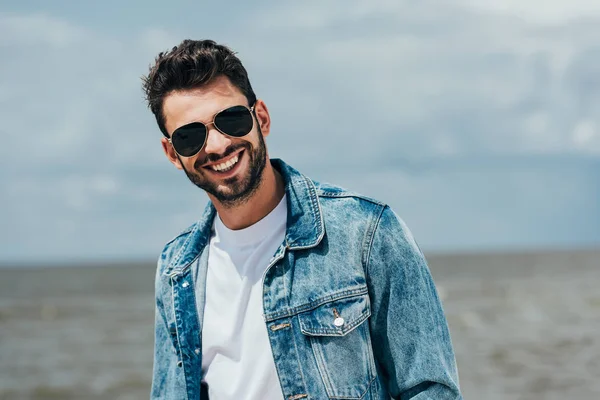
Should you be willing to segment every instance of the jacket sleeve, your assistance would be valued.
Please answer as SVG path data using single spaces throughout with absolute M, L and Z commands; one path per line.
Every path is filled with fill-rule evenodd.
M 367 280 L 371 303 L 370 327 L 375 358 L 387 390 L 394 399 L 430 400 L 455 400 L 462 399 L 459 389 L 457 368 L 446 319 L 431 275 L 424 257 L 406 225 L 387 205 L 375 225 L 366 260 Z
M 169 329 L 168 321 L 166 317 L 167 307 L 172 306 L 172 302 L 164 298 L 169 292 L 163 294 L 163 284 L 160 274 L 161 270 L 159 261 L 155 279 L 155 297 L 156 301 L 155 312 L 155 331 L 154 350 L 153 373 L 150 397 L 152 400 L 157 399 L 172 399 L 181 398 L 185 392 L 185 379 L 182 367 L 178 366 L 179 359 L 178 352 L 175 347 L 176 339 L 176 334 Z

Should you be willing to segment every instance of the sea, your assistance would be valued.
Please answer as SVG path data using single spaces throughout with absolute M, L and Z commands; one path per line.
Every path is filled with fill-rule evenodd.
M 573 250 L 526 251 L 510 253 L 444 254 L 426 254 L 447 318 L 455 351 L 464 399 L 476 400 L 529 400 L 600 399 L 600 248 Z M 84 399 L 136 400 L 148 398 L 151 384 L 154 312 L 154 285 L 155 261 L 144 263 L 98 263 L 94 265 L 57 265 L 50 267 L 22 266 L 5 266 L 0 268 L 0 400 L 50 399 L 55 400 Z

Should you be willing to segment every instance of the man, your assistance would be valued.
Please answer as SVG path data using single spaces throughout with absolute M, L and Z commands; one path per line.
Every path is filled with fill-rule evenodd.
M 201 219 L 167 244 L 160 257 L 156 275 L 156 311 L 154 367 L 151 397 L 155 399 L 289 399 L 461 399 L 455 360 L 445 317 L 424 257 L 405 225 L 386 204 L 339 188 L 314 182 L 279 159 L 270 159 L 264 139 L 270 134 L 270 116 L 266 104 L 254 95 L 245 68 L 231 50 L 214 42 L 186 40 L 170 51 L 159 54 L 144 81 L 145 96 L 163 134 L 162 149 L 172 164 L 184 171 L 190 181 L 207 193 L 210 201 Z

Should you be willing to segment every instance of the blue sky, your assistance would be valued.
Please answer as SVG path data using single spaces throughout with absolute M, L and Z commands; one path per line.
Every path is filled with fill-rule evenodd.
M 315 179 L 335 183 L 389 203 L 408 224 L 424 251 L 477 251 L 590 246 L 600 244 L 600 2 L 590 0 L 560 1 L 423 0 L 419 1 L 329 1 L 228 3 L 180 1 L 163 2 L 110 0 L 102 2 L 53 1 L 3 2 L 0 6 L 0 135 L 0 178 L 0 263 L 155 258 L 165 242 L 200 216 L 207 197 L 166 161 L 160 146 L 161 135 L 144 103 L 140 78 L 158 53 L 188 38 L 210 38 L 233 47 L 247 68 L 255 90 L 270 108 L 274 126 L 267 142 L 272 157 L 279 157 Z

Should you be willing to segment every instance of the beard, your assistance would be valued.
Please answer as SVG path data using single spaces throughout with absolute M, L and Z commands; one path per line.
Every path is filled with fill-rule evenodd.
M 234 145 L 227 149 L 223 155 L 216 155 L 210 154 L 202 162 L 196 161 L 193 171 L 189 171 L 181 164 L 186 175 L 193 184 L 210 194 L 220 203 L 226 208 L 232 208 L 240 205 L 248 201 L 258 189 L 262 181 L 267 157 L 266 145 L 260 130 L 258 135 L 259 141 L 258 147 L 254 148 L 251 143 L 247 142 L 238 145 Z M 243 176 L 236 176 L 223 181 L 227 188 L 220 187 L 221 183 L 217 183 L 207 178 L 201 166 L 207 162 L 216 161 L 229 155 L 243 148 L 245 155 L 248 159 L 248 169 L 243 174 Z

